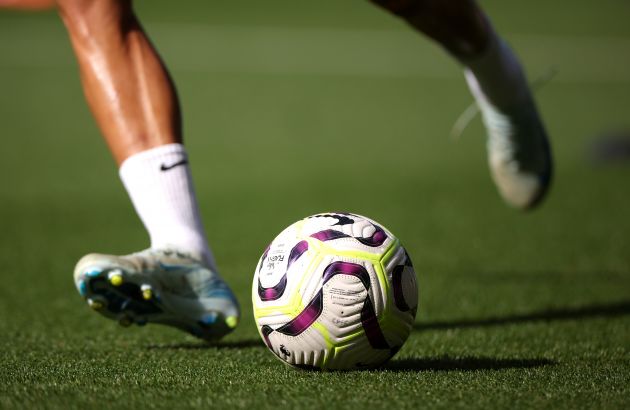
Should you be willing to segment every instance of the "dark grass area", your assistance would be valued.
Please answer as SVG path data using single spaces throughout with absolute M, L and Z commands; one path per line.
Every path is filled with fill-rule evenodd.
M 623 1 L 530 2 L 519 4 L 483 1 L 498 26 L 521 53 L 532 78 L 554 67 L 559 75 L 537 94 L 554 144 L 557 166 L 552 194 L 539 210 L 525 216 L 503 206 L 495 192 L 486 170 L 482 127 L 477 119 L 456 143 L 447 137 L 452 123 L 470 101 L 457 66 L 435 47 L 365 2 L 250 2 L 247 6 L 225 1 L 190 1 L 190 8 L 149 0 L 137 3 L 146 26 L 174 73 L 184 108 L 186 136 L 205 223 L 223 273 L 244 304 L 243 324 L 220 344 L 212 347 L 171 329 L 155 327 L 125 329 L 92 313 L 76 294 L 70 275 L 78 257 L 92 251 L 124 253 L 145 248 L 147 239 L 118 180 L 116 170 L 83 101 L 72 56 L 62 28 L 53 14 L 0 13 L 0 124 L 3 140 L 0 185 L 0 394 L 1 408 L 325 407 L 416 408 L 477 407 L 628 408 L 630 380 L 630 162 L 591 162 L 593 139 L 611 130 L 630 129 L 630 7 Z M 254 326 L 249 295 L 253 269 L 265 245 L 285 226 L 311 213 L 342 209 L 367 215 L 386 225 L 402 239 L 418 270 L 421 301 L 416 326 L 401 352 L 382 369 L 347 373 L 297 371 L 283 366 L 263 345 Z

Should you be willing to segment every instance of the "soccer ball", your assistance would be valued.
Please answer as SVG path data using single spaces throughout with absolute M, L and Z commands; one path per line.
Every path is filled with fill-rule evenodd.
M 390 359 L 403 345 L 410 333 L 416 314 L 418 299 L 416 276 L 409 256 L 397 238 L 379 224 L 365 217 L 347 213 L 327 213 L 310 216 L 293 224 L 280 233 L 265 250 L 256 267 L 252 290 L 254 314 L 259 332 L 268 348 L 282 361 L 296 367 L 339 370 L 376 367 Z

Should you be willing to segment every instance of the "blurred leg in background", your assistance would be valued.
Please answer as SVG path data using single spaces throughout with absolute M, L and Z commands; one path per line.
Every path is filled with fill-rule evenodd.
M 544 196 L 551 180 L 552 168 L 551 154 L 545 129 L 538 113 L 522 67 L 515 54 L 494 30 L 488 18 L 473 0 L 371 0 L 375 3 L 405 20 L 413 27 L 439 43 L 464 66 L 464 73 L 470 89 L 480 109 L 488 135 L 488 158 L 493 178 L 499 191 L 507 203 L 519 209 L 529 209 L 538 204 Z

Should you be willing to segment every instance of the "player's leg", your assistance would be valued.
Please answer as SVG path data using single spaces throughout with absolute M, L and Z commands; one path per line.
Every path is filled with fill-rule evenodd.
M 55 0 L 0 0 L 0 8 L 9 8 L 21 10 L 41 10 L 51 8 L 55 5 Z
M 181 143 L 180 117 L 179 106 L 173 84 L 160 58 L 148 39 L 132 9 L 131 0 L 57 0 L 59 13 L 66 27 L 78 61 L 83 88 L 89 105 L 114 156 L 119 165 L 134 154 L 166 144 Z
M 89 105 L 105 138 L 120 168 L 120 175 L 136 210 L 150 235 L 151 249 L 124 257 L 94 254 L 86 256 L 79 262 L 75 271 L 75 281 L 80 292 L 92 307 L 109 317 L 120 320 L 122 324 L 152 322 L 165 323 L 185 329 L 205 338 L 220 336 L 235 326 L 239 315 L 237 304 L 231 292 L 218 275 L 203 229 L 192 182 L 186 151 L 182 144 L 180 111 L 175 89 L 168 73 L 133 12 L 131 0 L 56 0 L 60 15 L 66 27 L 78 61 L 84 91 Z
M 404 19 L 412 26 L 439 43 L 464 65 L 466 80 L 480 108 L 488 133 L 488 154 L 493 177 L 501 194 L 507 202 L 516 207 L 526 209 L 535 206 L 543 197 L 548 187 L 552 172 L 551 156 L 547 137 L 522 68 L 514 53 L 493 29 L 489 20 L 474 0 L 371 0 L 379 5 Z

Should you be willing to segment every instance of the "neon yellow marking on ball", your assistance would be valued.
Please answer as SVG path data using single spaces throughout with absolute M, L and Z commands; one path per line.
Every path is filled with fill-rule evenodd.
M 323 324 L 319 323 L 315 323 L 311 326 L 316 329 L 324 339 L 326 344 L 326 348 L 330 349 L 334 347 L 334 343 L 333 343 L 328 330 Z
M 281 315 L 285 315 L 292 318 L 292 315 L 295 310 L 293 306 L 289 305 L 282 306 L 264 307 L 259 307 L 254 304 L 254 315 L 259 318 L 265 316 Z
M 365 334 L 364 327 L 360 326 L 357 331 L 354 332 L 340 339 L 338 343 L 340 345 L 345 345 L 357 338 L 360 337 Z
M 383 311 L 379 317 L 379 322 L 385 317 L 392 308 L 393 304 L 393 299 L 392 290 L 386 272 L 386 266 L 388 261 L 396 255 L 401 248 L 400 242 L 397 238 L 388 248 L 383 255 L 378 264 L 373 265 L 375 269 L 384 297 L 384 306 Z
M 372 264 L 374 268 L 378 278 L 380 286 L 383 290 L 384 295 L 389 293 L 389 282 L 383 265 L 379 262 L 379 263 Z
M 383 254 L 380 260 L 385 264 L 396 254 L 400 246 L 400 242 L 397 238 L 395 241 L 393 241 Z

